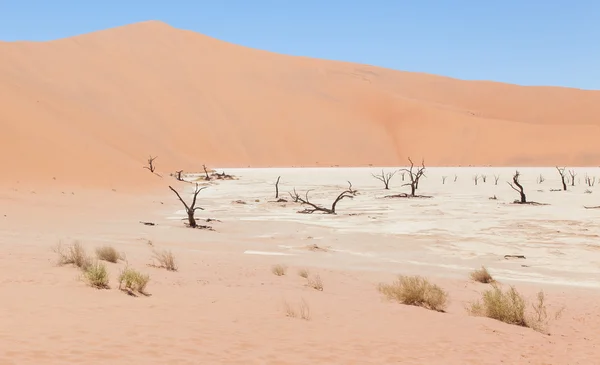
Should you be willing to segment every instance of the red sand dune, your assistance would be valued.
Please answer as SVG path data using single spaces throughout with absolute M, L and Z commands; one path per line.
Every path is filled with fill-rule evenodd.
M 141 168 L 149 154 L 155 155 L 162 174 L 181 169 L 198 171 L 203 163 L 219 166 L 343 166 L 404 164 L 408 155 L 418 159 L 424 157 L 428 165 L 600 165 L 600 92 L 556 87 L 527 87 L 483 81 L 463 81 L 440 76 L 396 71 L 371 66 L 281 55 L 231 44 L 153 21 L 135 24 L 56 41 L 0 43 L 0 124 L 0 163 L 3 183 L 55 178 L 87 186 L 132 186 L 148 180 L 148 171 Z

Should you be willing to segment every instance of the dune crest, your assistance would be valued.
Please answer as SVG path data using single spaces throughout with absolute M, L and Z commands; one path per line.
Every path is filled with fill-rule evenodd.
M 425 159 L 429 165 L 572 165 L 587 166 L 600 164 L 597 141 L 600 136 L 600 92 L 556 87 L 528 87 L 481 81 L 463 81 L 440 76 L 403 72 L 356 64 L 282 55 L 227 43 L 189 31 L 180 30 L 160 22 L 150 21 L 49 42 L 0 42 L 0 101 L 2 183 L 23 181 L 56 179 L 85 186 L 135 186 L 152 183 L 143 167 L 149 155 L 157 156 L 158 171 L 165 175 L 179 169 L 199 171 L 203 163 L 225 167 L 398 165 L 405 164 L 407 155 Z

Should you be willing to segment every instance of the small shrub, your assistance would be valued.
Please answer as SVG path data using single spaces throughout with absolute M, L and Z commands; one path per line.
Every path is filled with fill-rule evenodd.
M 418 306 L 437 311 L 444 312 L 448 301 L 448 295 L 443 289 L 436 285 L 431 283 L 425 278 L 418 276 L 400 276 L 396 281 L 391 284 L 380 284 L 378 290 L 389 299 L 394 300 L 406 305 Z
M 90 286 L 100 289 L 109 289 L 109 278 L 107 270 L 105 264 L 97 261 L 87 266 L 84 270 L 84 276 Z
M 288 302 L 286 300 L 284 303 L 284 308 L 287 316 L 293 318 L 299 317 L 304 320 L 311 320 L 311 315 L 310 308 L 307 302 L 303 298 L 297 308 L 297 309 Z
M 473 271 L 470 276 L 472 280 L 482 283 L 486 284 L 491 283 L 495 281 L 491 275 L 488 271 L 483 265 L 481 269 Z
M 174 257 L 171 251 L 165 250 L 161 252 L 154 251 L 154 256 L 152 257 L 158 261 L 158 265 L 156 266 L 164 268 L 169 271 L 176 271 L 178 270 L 175 261 Z
M 298 275 L 302 277 L 303 278 L 307 279 L 309 275 L 309 271 L 306 269 L 301 269 L 298 271 Z
M 121 256 L 117 251 L 116 249 L 111 246 L 104 246 L 96 249 L 96 255 L 99 260 L 102 260 L 113 263 L 117 263 Z
M 81 269 L 84 270 L 91 264 L 91 260 L 80 243 L 76 241 L 71 245 L 64 248 L 60 242 L 54 250 L 59 256 L 58 265 L 72 265 Z
M 532 311 L 527 311 L 527 302 L 523 296 L 512 286 L 505 292 L 497 285 L 493 283 L 493 288 L 484 292 L 481 300 L 471 304 L 468 310 L 472 315 L 488 317 L 509 324 L 531 328 L 539 332 L 545 332 L 548 326 L 549 318 L 545 301 L 545 294 L 541 290 L 537 295 L 536 300 L 531 306 Z M 555 320 L 559 318 L 564 308 L 561 308 L 554 316 Z
M 286 274 L 287 269 L 288 268 L 283 265 L 281 265 L 277 264 L 279 265 L 274 265 L 272 268 L 272 273 L 278 276 L 282 276 Z
M 149 275 L 145 275 L 133 269 L 126 268 L 119 274 L 119 289 L 128 291 L 131 295 L 134 291 L 135 292 L 146 295 L 145 289 L 150 279 Z
M 308 280 L 308 286 L 312 287 L 314 289 L 321 291 L 323 291 L 323 284 L 321 279 L 319 275 L 317 275 L 309 279 Z

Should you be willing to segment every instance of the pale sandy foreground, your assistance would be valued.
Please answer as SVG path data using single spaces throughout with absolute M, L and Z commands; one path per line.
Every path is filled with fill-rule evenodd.
M 583 209 L 583 205 L 600 205 L 600 189 L 584 186 L 585 173 L 600 178 L 600 169 L 577 168 L 577 184 L 566 192 L 550 192 L 560 187 L 555 169 L 521 169 L 523 183 L 530 199 L 550 206 L 519 206 L 510 204 L 517 196 L 506 183 L 514 169 L 458 168 L 428 169 L 418 193 L 434 196 L 428 199 L 388 199 L 383 196 L 407 190 L 397 173 L 388 192 L 370 174 L 374 169 L 324 169 L 226 170 L 241 179 L 214 183 L 199 194 L 199 217 L 221 220 L 209 223 L 215 232 L 183 228 L 181 205 L 166 186 L 172 184 L 188 199 L 192 185 L 164 177 L 164 190 L 134 194 L 117 191 L 87 191 L 47 185 L 35 192 L 16 183 L 0 190 L 0 364 L 491 364 L 594 364 L 600 357 L 600 282 L 598 274 L 600 270 L 600 210 Z M 547 293 L 550 314 L 565 307 L 561 317 L 551 320 L 549 335 L 466 314 L 465 306 L 488 286 L 469 281 L 468 272 L 484 264 L 503 285 L 513 284 L 530 298 L 541 288 Z M 79 271 L 70 267 L 58 267 L 52 248 L 58 242 L 70 243 L 78 239 L 91 253 L 98 246 L 109 244 L 126 254 L 129 265 L 151 275 L 148 297 L 131 297 L 117 290 L 116 276 L 125 263 L 110 264 L 111 290 L 94 290 L 78 279 Z M 391 281 L 399 274 L 422 274 L 444 287 L 452 299 L 446 314 L 385 301 L 375 288 L 378 283 Z M 274 182 L 280 174 L 282 196 L 295 187 L 301 195 L 309 188 L 314 202 L 329 203 L 351 181 L 360 194 L 339 203 L 337 216 L 296 214 L 300 207 L 292 203 L 274 203 Z M 171 249 L 179 263 L 178 273 L 149 266 L 153 250 Z M 297 273 L 301 267 L 323 279 L 324 291 L 313 290 Z M 297 308 L 304 302 L 310 310 L 310 320 L 286 317 L 285 304 Z M 270 272 L 273 264 L 287 265 L 287 275 L 279 277 Z M 487 174 L 487 182 L 474 186 L 473 175 Z M 504 260 L 506 254 L 527 256 L 525 260 Z M 535 182 L 540 172 L 547 178 L 541 185 Z M 140 221 L 156 222 L 156 226 L 143 226 Z M 500 175 L 498 185 L 494 185 L 494 175 Z

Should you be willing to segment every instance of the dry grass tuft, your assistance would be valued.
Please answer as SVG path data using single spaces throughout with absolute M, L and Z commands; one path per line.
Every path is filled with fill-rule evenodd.
M 377 289 L 389 299 L 398 301 L 403 304 L 423 307 L 435 311 L 444 312 L 448 301 L 448 294 L 440 287 L 431 283 L 425 278 L 418 276 L 400 276 L 396 281 L 391 284 L 380 284 Z
M 308 281 L 307 285 L 312 288 L 321 291 L 323 291 L 323 284 L 321 279 L 319 275 L 317 275 L 313 277 L 308 279 Z
M 60 243 L 54 248 L 54 252 L 59 255 L 58 265 L 72 265 L 81 269 L 84 270 L 93 263 L 92 261 L 85 251 L 82 245 L 77 241 L 72 244 L 65 247 Z
M 278 264 L 279 265 L 274 265 L 272 268 L 272 273 L 278 276 L 282 276 L 286 274 L 287 268 L 286 266 Z
M 89 285 L 95 288 L 102 289 L 109 289 L 109 278 L 107 270 L 105 264 L 101 262 L 95 261 L 86 267 L 83 272 L 85 278 Z
M 118 253 L 116 249 L 111 246 L 104 246 L 96 249 L 96 255 L 99 260 L 102 260 L 113 263 L 117 263 L 119 259 L 123 257 Z
M 175 259 L 171 251 L 167 250 L 165 250 L 161 252 L 154 251 L 153 259 L 157 260 L 158 261 L 158 265 L 154 265 L 156 266 L 164 268 L 169 271 L 176 271 L 178 270 L 177 266 L 175 262 Z
M 471 304 L 468 312 L 473 315 L 486 317 L 500 321 L 509 324 L 530 328 L 543 333 L 547 332 L 549 321 L 549 316 L 547 310 L 545 295 L 542 291 L 538 292 L 535 302 L 531 306 L 532 311 L 527 311 L 527 302 L 523 296 L 512 286 L 504 292 L 497 284 L 493 284 L 492 289 L 486 290 L 482 296 L 482 300 Z M 561 308 L 554 316 L 555 320 L 559 318 L 565 308 Z
M 481 269 L 473 271 L 470 275 L 471 279 L 477 282 L 484 283 L 486 284 L 496 282 L 488 271 L 483 265 Z
M 119 289 L 127 291 L 130 294 L 134 295 L 134 291 L 144 295 L 147 295 L 145 289 L 150 279 L 149 275 L 145 275 L 133 269 L 126 268 L 119 274 Z
M 298 275 L 302 277 L 303 278 L 307 279 L 309 275 L 309 271 L 306 269 L 301 269 L 298 271 Z
M 299 317 L 304 320 L 310 320 L 311 318 L 310 308 L 307 302 L 302 298 L 300 303 L 297 308 L 296 308 L 286 301 L 284 303 L 284 308 L 287 316 L 293 318 Z

